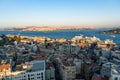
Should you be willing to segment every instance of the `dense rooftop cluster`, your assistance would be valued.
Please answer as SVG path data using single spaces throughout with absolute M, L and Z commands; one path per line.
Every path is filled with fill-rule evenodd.
M 95 37 L 85 37 L 81 35 L 76 36 L 70 40 L 62 39 L 54 39 L 46 37 L 32 37 L 16 35 L 1 35 L 0 38 L 0 65 L 0 80 L 119 80 L 120 78 L 120 64 L 119 66 L 120 60 L 120 45 L 116 44 L 111 40 L 108 39 L 104 41 L 102 41 L 98 38 L 94 36 Z

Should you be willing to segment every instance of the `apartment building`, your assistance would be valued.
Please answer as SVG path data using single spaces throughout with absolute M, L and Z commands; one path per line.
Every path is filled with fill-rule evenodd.
M 120 80 L 120 66 L 114 63 L 109 62 L 102 65 L 101 73 L 103 76 L 107 76 L 109 79 L 110 80 Z
M 25 64 L 21 64 L 17 65 L 16 66 L 14 70 L 15 71 L 11 71 L 10 66 L 10 64 L 1 65 L 0 68 L 1 71 L 0 74 L 1 72 L 0 76 L 0 80 L 4 80 L 2 79 L 7 80 L 45 80 L 45 61 L 43 60 L 35 60 L 37 61 L 26 62 Z

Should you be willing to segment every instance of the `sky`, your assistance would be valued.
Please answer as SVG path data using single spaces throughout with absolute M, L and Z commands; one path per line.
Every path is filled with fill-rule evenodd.
M 32 26 L 115 26 L 120 25 L 120 0 L 0 0 L 0 27 L 15 27 Z

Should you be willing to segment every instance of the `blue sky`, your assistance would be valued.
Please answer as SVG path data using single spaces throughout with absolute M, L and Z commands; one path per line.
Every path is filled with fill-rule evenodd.
M 0 27 L 14 27 L 14 26 L 18 27 L 27 26 L 61 26 L 65 25 L 72 26 L 79 26 L 77 25 L 83 26 L 81 25 L 90 26 L 98 26 L 107 25 L 109 26 L 120 25 L 120 0 L 0 0 Z

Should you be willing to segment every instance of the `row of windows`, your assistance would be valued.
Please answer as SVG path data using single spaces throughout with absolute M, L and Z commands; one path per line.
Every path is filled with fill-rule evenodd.
M 6 77 L 7 79 L 11 79 L 16 80 L 16 79 L 23 80 L 27 80 L 24 78 L 25 79 L 17 77 L 14 78 L 10 77 Z M 34 77 L 32 78 L 28 78 L 28 80 L 36 80 Z M 41 77 L 37 77 L 37 79 L 39 79 L 43 80 L 43 76 L 41 79 Z
M 43 76 L 43 73 L 37 73 L 38 76 L 39 75 Z M 37 74 L 29 74 L 28 77 L 31 76 L 33 76 Z
M 30 80 L 34 80 L 35 75 L 37 78 L 37 79 L 41 79 L 39 78 L 43 79 L 43 72 L 41 73 L 34 74 L 30 74 L 29 73 L 28 78 L 30 78 Z M 22 76 L 11 76 L 13 77 L 9 76 L 5 76 L 8 77 L 9 79 L 9 77 L 13 79 L 23 79 L 24 77 L 24 80 L 26 76 L 24 75 Z M 0 77 L 3 77 L 3 75 L 0 75 Z
M 28 78 L 28 80 L 37 80 L 34 78 Z M 41 77 L 37 77 L 37 79 L 40 79 L 40 78 Z M 41 80 L 43 80 L 43 78 L 41 78 Z

